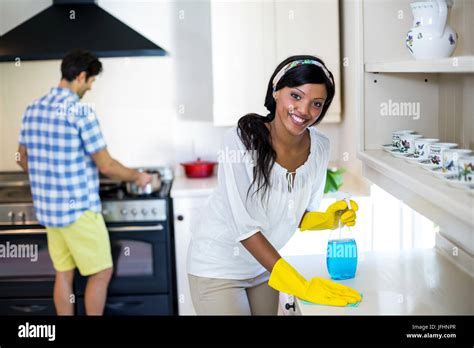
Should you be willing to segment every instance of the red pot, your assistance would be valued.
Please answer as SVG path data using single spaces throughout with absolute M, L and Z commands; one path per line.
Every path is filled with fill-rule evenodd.
M 181 163 L 185 170 L 186 176 L 190 178 L 202 178 L 209 177 L 213 175 L 214 167 L 217 163 L 217 162 L 204 161 L 199 158 L 196 161 Z

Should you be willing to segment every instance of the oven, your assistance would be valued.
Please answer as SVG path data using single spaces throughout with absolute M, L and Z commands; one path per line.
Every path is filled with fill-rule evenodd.
M 172 202 L 169 196 L 172 181 L 167 181 L 158 193 L 148 196 L 134 197 L 124 194 L 122 184 L 110 191 L 110 186 L 105 190 L 101 190 L 102 211 L 109 234 L 114 267 L 114 272 L 109 286 L 104 315 L 172 315 L 177 313 L 176 281 L 173 240 L 173 233 L 171 224 Z M 6 185 L 0 172 L 0 315 L 55 315 L 53 293 L 55 272 L 48 253 L 46 229 L 36 221 L 27 183 L 14 182 Z M 85 314 L 84 305 L 84 296 L 87 280 L 76 271 L 73 287 L 75 303 L 75 312 L 80 315 Z M 20 249 L 24 254 L 19 255 Z
M 55 272 L 48 252 L 46 230 L 41 225 L 20 226 L 0 226 L 0 315 L 55 315 L 55 310 L 52 296 L 53 294 Z
M 166 220 L 147 223 L 121 223 L 107 224 L 110 238 L 114 269 L 113 276 L 109 285 L 105 314 L 110 311 L 116 315 L 120 313 L 133 315 L 140 310 L 150 310 L 153 298 L 157 299 L 153 314 L 174 314 L 173 298 L 171 289 L 173 284 L 170 260 L 169 239 L 169 228 Z M 79 312 L 83 311 L 83 300 L 87 279 L 76 272 L 75 281 L 75 290 L 79 303 Z

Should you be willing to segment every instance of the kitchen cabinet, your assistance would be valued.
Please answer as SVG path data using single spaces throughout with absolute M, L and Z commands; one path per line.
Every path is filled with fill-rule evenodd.
M 334 75 L 336 86 L 340 86 L 339 21 L 339 6 L 337 1 L 318 0 L 312 1 L 272 1 L 230 2 L 218 0 L 211 0 L 211 31 L 213 75 L 213 123 L 218 126 L 235 126 L 239 118 L 248 113 L 254 112 L 265 116 L 268 112 L 263 104 L 269 80 L 278 63 L 289 56 L 299 54 L 311 54 L 319 56 L 324 60 Z M 338 122 L 340 118 L 340 89 L 339 87 L 330 110 L 323 122 Z
M 336 93 L 330 108 L 324 119 L 324 123 L 340 122 L 341 118 L 341 88 L 340 69 L 341 63 L 339 39 L 340 35 L 339 5 L 338 1 L 319 0 L 307 1 L 274 1 L 275 13 L 275 40 L 276 64 L 293 55 L 308 54 L 322 58 L 325 63 L 333 74 L 336 87 Z
M 0 312 L 2 316 L 7 316 L 11 315 L 20 316 L 52 316 L 56 315 L 56 313 L 53 298 L 7 298 L 5 299 L 0 299 Z
M 192 226 L 199 213 L 199 208 L 204 206 L 212 191 L 217 184 L 217 178 L 213 177 L 206 179 L 188 179 L 184 177 L 175 177 L 171 192 L 171 196 L 173 200 L 174 220 L 174 231 L 175 247 L 176 267 L 178 307 L 179 315 L 194 315 L 196 314 L 193 306 L 189 287 L 187 269 L 187 253 L 191 237 Z
M 446 59 L 414 60 L 405 46 L 405 35 L 412 26 L 411 1 L 382 2 L 373 0 L 363 0 L 355 5 L 356 26 L 354 30 L 357 44 L 365 49 L 359 51 L 355 60 L 360 62 L 357 91 L 359 103 L 357 112 L 359 141 L 357 155 L 363 164 L 363 173 L 370 180 L 437 224 L 440 229 L 436 248 L 446 247 L 452 256 L 451 260 L 472 274 L 474 247 L 474 196 L 465 189 L 452 187 L 419 166 L 394 157 L 381 149 L 382 144 L 391 143 L 391 131 L 403 129 L 412 129 L 426 137 L 437 138 L 441 141 L 457 143 L 459 148 L 474 148 L 474 52 L 474 2 L 466 0 L 455 1 L 447 21 L 459 34 L 459 42 L 453 56 Z M 409 103 L 419 109 L 419 113 L 385 115 L 380 109 L 388 103 L 396 104 Z M 465 252 L 464 257 L 457 257 L 458 250 Z

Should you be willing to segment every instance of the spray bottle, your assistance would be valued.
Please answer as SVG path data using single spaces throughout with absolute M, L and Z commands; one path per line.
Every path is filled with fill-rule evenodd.
M 337 280 L 349 279 L 354 277 L 356 273 L 358 259 L 356 242 L 352 231 L 349 226 L 345 226 L 340 222 L 340 217 L 345 211 L 340 211 L 336 213 L 339 214 L 339 227 L 331 231 L 328 242 L 327 251 L 327 265 L 328 271 L 332 279 Z M 335 192 L 336 200 L 345 200 L 348 206 L 348 209 L 352 209 L 350 203 L 350 194 L 345 192 Z

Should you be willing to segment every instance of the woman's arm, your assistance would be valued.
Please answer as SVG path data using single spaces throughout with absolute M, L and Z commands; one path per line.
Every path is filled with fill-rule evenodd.
M 244 246 L 255 258 L 258 262 L 262 265 L 270 272 L 272 272 L 273 267 L 277 261 L 281 258 L 280 254 L 278 252 L 266 238 L 261 232 L 257 232 L 250 237 L 246 239 L 241 241 Z

